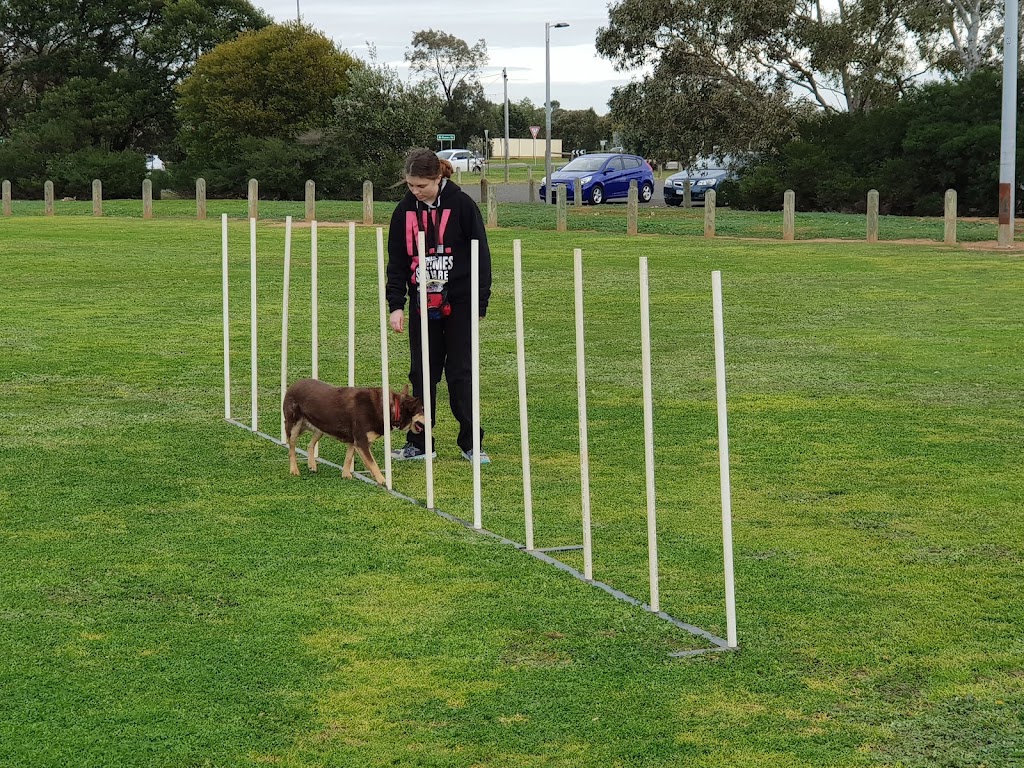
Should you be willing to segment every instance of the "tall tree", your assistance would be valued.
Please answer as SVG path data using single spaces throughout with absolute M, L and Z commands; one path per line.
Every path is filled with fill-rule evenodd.
M 619 0 L 609 8 L 609 25 L 598 32 L 597 49 L 620 69 L 634 69 L 648 64 L 653 56 L 661 77 L 684 78 L 717 78 L 724 83 L 751 84 L 760 93 L 776 92 L 781 84 L 802 90 L 825 111 L 862 111 L 892 100 L 907 87 L 913 57 L 905 17 L 913 0 L 837 0 L 836 10 L 826 10 L 821 0 L 784 0 L 778 3 L 751 3 L 746 0 Z
M 240 140 L 249 137 L 293 140 L 307 132 L 322 129 L 334 113 L 334 101 L 346 88 L 351 70 L 362 65 L 350 55 L 339 50 L 331 40 L 307 26 L 294 22 L 284 25 L 273 25 L 221 45 L 201 57 L 193 73 L 179 88 L 180 146 L 188 154 L 193 165 L 229 155 Z
M 236 36 L 239 32 L 264 27 L 270 20 L 247 0 L 61 0 L 49 2 L 34 0 L 3 0 L 0 4 L 0 135 L 10 136 L 22 118 L 40 108 L 47 94 L 64 87 L 69 91 L 59 100 L 80 99 L 82 88 L 118 93 L 112 100 L 130 108 L 130 117 L 121 129 L 110 126 L 108 139 L 112 146 L 151 150 L 174 134 L 174 88 L 190 71 L 200 53 Z M 110 104 L 106 99 L 96 109 Z
M 465 145 L 474 137 L 481 137 L 485 128 L 493 130 L 492 108 L 486 99 L 479 78 L 480 70 L 488 61 L 487 47 L 483 38 L 471 47 L 463 40 L 445 32 L 429 29 L 414 33 L 410 49 L 404 54 L 411 70 L 435 84 L 444 101 L 443 126 L 449 132 L 456 134 L 456 142 Z
M 611 140 L 611 125 L 609 119 L 597 115 L 594 108 L 584 110 L 568 110 L 560 109 L 553 118 L 552 131 L 553 136 L 561 139 L 563 150 L 583 150 L 592 151 L 600 149 L 600 140 Z

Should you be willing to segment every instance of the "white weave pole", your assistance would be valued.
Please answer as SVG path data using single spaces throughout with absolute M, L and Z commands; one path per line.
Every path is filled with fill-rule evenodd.
M 480 307 L 479 284 L 479 240 L 473 239 L 471 243 L 471 341 L 473 456 L 474 529 L 482 530 L 481 474 L 480 453 L 481 449 L 480 432 L 480 398 L 479 311 Z
M 648 257 L 641 257 L 639 261 L 640 273 L 640 296 L 643 384 L 647 510 L 647 524 L 649 559 L 650 609 L 655 612 L 660 610 L 658 567 L 654 459 L 652 379 L 651 370 L 651 350 Z
M 224 371 L 224 419 L 231 419 L 230 380 L 230 346 L 228 268 L 228 219 L 227 214 L 222 214 L 222 273 L 223 337 Z
M 384 254 L 383 228 L 379 226 L 376 230 L 380 322 L 381 364 L 382 388 L 383 395 L 382 400 L 384 438 L 384 472 L 387 489 L 392 489 L 391 423 L 391 406 L 390 393 L 388 343 L 389 315 L 386 297 L 386 270 Z
M 282 322 L 281 355 L 281 386 L 280 409 L 281 439 L 283 443 L 288 439 L 285 430 L 285 419 L 283 410 L 285 394 L 287 387 L 288 355 L 288 327 L 291 248 L 292 216 L 287 216 L 286 221 L 284 262 L 283 283 Z
M 311 374 L 314 379 L 319 379 L 319 352 L 318 329 L 319 325 L 318 310 L 318 240 L 317 221 L 313 220 L 311 224 L 311 327 L 312 355 Z
M 426 505 L 428 509 L 434 509 L 433 465 L 432 410 L 430 387 L 429 342 L 426 279 L 426 256 L 425 233 L 421 231 L 418 235 L 418 285 L 420 324 L 422 380 L 422 400 L 424 408 L 424 436 L 426 479 Z
M 250 302 L 251 322 L 250 327 L 251 341 L 251 428 L 253 432 L 258 431 L 258 387 L 257 364 L 257 283 L 256 260 L 256 218 L 250 218 Z
M 317 220 L 312 220 L 311 225 L 311 333 L 312 353 L 311 374 L 313 379 L 319 379 L 319 352 L 318 329 L 319 325 L 318 308 L 318 239 Z M 313 446 L 313 458 L 319 458 L 319 441 Z
M 728 442 L 725 365 L 723 307 L 720 271 L 712 271 L 715 358 L 718 428 L 720 463 L 720 481 L 722 501 L 722 523 L 727 622 L 727 643 L 730 648 L 738 648 L 736 624 L 735 595 L 733 560 L 731 493 Z
M 577 377 L 581 474 L 581 493 L 583 536 L 584 576 L 586 580 L 592 580 L 593 576 L 589 469 L 586 396 L 584 334 L 583 299 L 582 249 L 574 249 L 575 318 L 576 328 Z
M 355 221 L 350 221 L 349 226 L 349 251 L 348 274 L 348 297 L 349 301 L 348 312 L 348 387 L 355 387 L 355 252 Z
M 517 239 L 513 241 L 514 271 L 514 284 L 518 384 L 523 475 L 524 517 L 526 548 L 532 551 L 534 547 L 534 533 L 532 503 L 532 492 L 527 407 L 526 372 L 522 284 L 522 265 L 521 240 Z

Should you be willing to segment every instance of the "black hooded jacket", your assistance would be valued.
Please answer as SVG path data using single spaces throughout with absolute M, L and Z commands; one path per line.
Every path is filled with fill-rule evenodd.
M 409 191 L 395 209 L 389 228 L 386 296 L 390 312 L 404 308 L 406 296 L 417 297 L 416 270 L 418 263 L 418 232 L 425 231 L 428 280 L 447 281 L 448 301 L 454 303 L 469 303 L 471 295 L 470 272 L 471 240 L 479 241 L 479 284 L 480 316 L 486 315 L 491 289 L 491 260 L 484 223 L 478 205 L 456 184 L 449 178 L 441 189 L 437 208 L 428 208 Z M 439 239 L 443 247 L 443 253 L 438 252 Z

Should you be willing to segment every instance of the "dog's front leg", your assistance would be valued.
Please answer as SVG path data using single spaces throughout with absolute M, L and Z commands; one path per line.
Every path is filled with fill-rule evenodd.
M 355 445 L 365 466 L 371 473 L 378 485 L 385 485 L 385 479 L 374 457 L 367 444 L 360 442 Z
M 316 472 L 318 468 L 315 456 L 315 452 L 319 439 L 323 436 L 323 432 L 319 430 L 314 430 L 313 435 L 307 449 L 307 463 L 308 467 L 311 472 Z
M 346 457 L 344 462 L 342 475 L 345 479 L 353 477 L 354 457 L 355 448 L 353 444 L 349 443 L 347 447 Z

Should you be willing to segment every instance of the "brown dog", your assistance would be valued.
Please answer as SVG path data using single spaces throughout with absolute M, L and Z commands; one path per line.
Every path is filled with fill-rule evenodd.
M 289 449 L 290 471 L 291 475 L 300 475 L 296 458 L 296 441 L 305 430 L 313 431 L 313 435 L 307 450 L 309 470 L 318 471 L 313 451 L 322 435 L 327 434 L 347 444 L 348 448 L 343 470 L 343 477 L 352 478 L 355 451 L 359 452 L 361 459 L 378 484 L 384 484 L 385 479 L 369 449 L 372 442 L 384 434 L 382 388 L 337 387 L 315 379 L 302 379 L 292 384 L 286 392 L 283 405 L 285 428 Z M 422 431 L 424 422 L 424 411 L 421 399 L 410 396 L 408 383 L 399 395 L 390 391 L 391 429 Z

